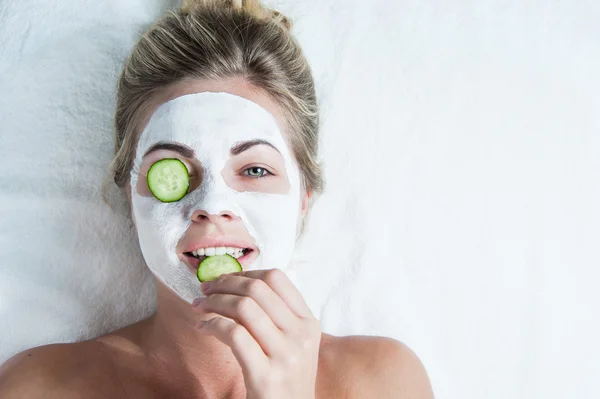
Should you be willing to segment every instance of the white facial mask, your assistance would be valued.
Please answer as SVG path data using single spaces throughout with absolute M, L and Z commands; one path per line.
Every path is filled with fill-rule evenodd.
M 142 252 L 146 262 L 155 276 L 187 302 L 202 296 L 197 278 L 177 256 L 176 247 L 191 223 L 193 213 L 200 209 L 210 214 L 219 214 L 226 211 L 240 217 L 260 252 L 258 257 L 247 270 L 277 268 L 286 270 L 295 245 L 300 204 L 300 174 L 273 116 L 259 105 L 244 98 L 226 93 L 205 92 L 182 96 L 160 105 L 151 117 L 139 140 L 134 166 L 131 172 L 132 206 Z M 148 197 L 138 194 L 136 189 L 143 156 L 150 147 L 159 142 L 177 142 L 191 147 L 203 168 L 204 176 L 200 186 L 176 203 L 164 203 L 152 196 Z M 226 184 L 221 174 L 230 155 L 230 149 L 236 143 L 258 139 L 266 140 L 279 150 L 283 158 L 290 188 L 286 194 L 271 194 L 256 192 L 237 192 Z

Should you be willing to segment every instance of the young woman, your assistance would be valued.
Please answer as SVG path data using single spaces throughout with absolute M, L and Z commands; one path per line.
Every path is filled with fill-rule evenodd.
M 114 179 L 128 197 L 145 261 L 156 278 L 158 309 L 149 319 L 87 342 L 48 345 L 21 352 L 0 368 L 0 397 L 5 398 L 122 398 L 432 398 L 431 386 L 419 360 L 405 345 L 386 337 L 336 337 L 323 333 L 300 293 L 284 273 L 312 197 L 322 189 L 322 177 L 317 159 L 318 113 L 311 71 L 297 43 L 289 32 L 289 20 L 255 1 L 186 1 L 179 11 L 167 14 L 144 34 L 129 57 L 119 81 L 116 117 L 116 155 L 112 165 Z M 205 258 L 229 253 L 239 261 L 243 270 L 200 285 L 195 272 Z M 167 167 L 162 183 L 153 178 L 162 165 L 175 165 L 185 178 L 175 178 Z

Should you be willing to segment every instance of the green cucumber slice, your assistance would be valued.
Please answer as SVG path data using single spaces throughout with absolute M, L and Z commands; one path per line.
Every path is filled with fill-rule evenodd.
M 183 162 L 175 158 L 167 158 L 155 162 L 150 168 L 147 175 L 147 181 L 149 189 L 156 198 L 163 202 L 176 202 L 183 198 L 187 193 L 189 188 L 190 182 L 189 174 L 187 168 Z
M 222 274 L 238 272 L 242 271 L 241 265 L 236 258 L 228 254 L 224 255 L 208 256 L 199 264 L 197 271 L 197 276 L 200 282 L 212 281 L 218 278 Z

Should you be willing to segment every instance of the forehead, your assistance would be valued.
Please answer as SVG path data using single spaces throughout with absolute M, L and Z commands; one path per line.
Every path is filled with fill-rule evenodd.
M 201 92 L 183 95 L 169 101 L 159 106 L 153 114 L 141 135 L 138 145 L 138 151 L 145 152 L 152 146 L 158 142 L 172 142 L 184 144 L 196 150 L 198 155 L 208 156 L 212 153 L 218 153 L 229 152 L 234 145 L 258 139 L 269 143 L 281 152 L 286 151 L 287 147 L 274 116 L 257 104 L 244 98 L 228 93 Z
M 167 102 L 184 95 L 204 92 L 227 93 L 244 98 L 258 105 L 269 112 L 274 118 L 281 132 L 285 135 L 287 124 L 283 110 L 266 92 L 257 88 L 241 77 L 236 77 L 232 78 L 219 80 L 212 80 L 192 78 L 183 79 L 160 90 L 153 94 L 146 106 L 146 111 L 142 122 L 142 126 L 140 131 L 144 129 L 149 120 L 158 107 Z

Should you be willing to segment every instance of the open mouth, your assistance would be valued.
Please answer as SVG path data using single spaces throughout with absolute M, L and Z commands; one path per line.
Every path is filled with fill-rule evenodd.
M 189 252 L 184 252 L 185 255 L 193 257 L 197 259 L 202 260 L 209 256 L 219 255 L 223 255 L 228 254 L 238 259 L 252 251 L 250 248 L 221 247 L 210 247 L 208 248 L 201 248 L 197 250 Z
M 195 271 L 203 260 L 210 256 L 223 255 L 229 254 L 238 260 L 244 269 L 254 255 L 254 250 L 250 248 L 226 247 L 208 247 L 206 248 L 201 248 L 191 251 L 182 253 L 184 254 L 187 264 Z

